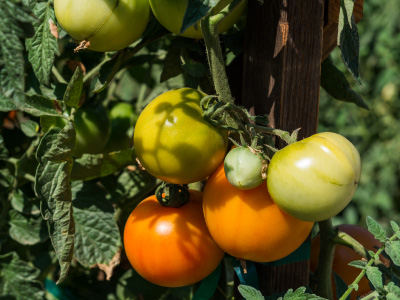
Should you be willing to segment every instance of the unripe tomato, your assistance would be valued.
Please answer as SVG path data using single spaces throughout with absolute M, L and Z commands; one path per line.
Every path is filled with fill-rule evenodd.
M 102 152 L 106 153 L 128 148 L 132 147 L 131 146 L 134 127 L 137 120 L 138 116 L 134 108 L 131 104 L 124 102 L 120 102 L 113 107 L 110 111 L 109 116 L 111 124 L 111 131 L 110 136 L 107 143 Z
M 148 24 L 150 10 L 148 0 L 83 0 L 54 0 L 54 7 L 57 20 L 63 29 L 68 32 L 73 39 L 79 42 L 85 40 L 90 42 L 89 49 L 97 51 L 113 51 L 122 49 L 128 46 L 140 37 Z
M 357 276 L 360 274 L 361 270 L 357 268 L 348 265 L 350 262 L 363 259 L 360 255 L 350 248 L 343 245 L 336 245 L 333 258 L 332 271 L 341 277 L 347 285 L 353 283 Z M 374 237 L 366 228 L 355 225 L 346 225 L 338 225 L 339 230 L 348 234 L 362 244 L 367 249 L 375 252 L 382 246 L 380 242 L 374 238 Z M 320 236 L 318 235 L 312 239 L 311 246 L 310 269 L 313 273 L 317 270 L 320 245 Z M 363 277 L 359 283 L 358 291 L 353 290 L 351 298 L 355 300 L 358 296 L 362 296 L 371 292 L 368 279 Z M 390 261 L 381 254 L 380 259 L 386 266 L 389 266 Z M 332 277 L 332 283 L 334 298 L 337 299 L 336 294 L 336 289 L 333 274 Z
M 151 196 L 140 203 L 131 213 L 126 223 L 124 233 L 124 245 L 127 256 L 134 269 L 145 279 L 158 285 L 169 287 L 179 287 L 193 284 L 203 279 L 213 272 L 222 260 L 224 253 L 216 244 L 211 237 L 206 226 L 202 210 L 202 192 L 190 190 L 190 201 L 180 208 L 164 207 L 160 205 L 155 196 Z
M 197 23 L 197 30 L 194 25 L 186 29 L 184 33 L 180 34 L 180 31 L 185 13 L 188 4 L 188 0 L 150 0 L 150 5 L 153 12 L 158 21 L 167 29 L 175 34 L 190 38 L 194 38 L 199 39 L 204 37 L 201 31 L 200 22 Z M 220 34 L 221 33 L 225 32 L 235 24 L 243 13 L 246 7 L 247 3 L 245 2 L 238 7 L 227 17 L 221 22 L 218 29 Z M 213 15 L 215 15 L 228 5 L 233 0 L 221 0 L 213 10 Z
M 265 184 L 249 190 L 240 190 L 231 185 L 226 178 L 222 164 L 208 179 L 205 186 L 203 198 L 203 210 L 207 226 L 212 237 L 222 250 L 235 257 L 258 262 L 268 262 L 280 259 L 295 251 L 306 239 L 313 226 L 313 222 L 302 221 L 287 214 L 274 204 L 269 195 Z
M 237 147 L 228 152 L 224 160 L 224 168 L 226 176 L 229 182 L 234 186 L 239 189 L 251 189 L 256 187 L 263 182 L 262 174 L 263 162 L 261 157 L 255 153 L 254 153 L 247 147 Z
M 297 218 L 309 221 L 320 221 L 333 217 L 343 210 L 351 200 L 356 190 L 361 175 L 361 165 L 359 153 L 352 143 L 341 135 L 334 133 L 326 132 L 317 134 L 289 145 L 275 153 L 268 167 L 267 180 L 268 189 L 273 200 L 280 208 Z
M 213 172 L 222 162 L 226 152 L 228 139 L 226 130 L 216 128 L 204 119 L 200 107 L 200 100 L 206 95 L 199 91 L 188 87 L 169 91 L 155 98 L 141 113 L 135 126 L 134 145 L 137 155 L 141 163 L 148 172 L 159 179 L 176 184 L 185 184 L 203 180 Z

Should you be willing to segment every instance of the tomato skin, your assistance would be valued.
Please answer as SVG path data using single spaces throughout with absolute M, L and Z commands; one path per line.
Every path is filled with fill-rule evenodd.
M 360 179 L 361 169 L 360 157 L 356 148 L 344 137 L 334 133 L 326 132 L 317 134 L 287 146 L 274 154 L 268 167 L 267 178 L 268 189 L 272 198 L 277 205 L 288 213 L 298 218 L 309 221 L 321 221 L 335 216 L 346 207 L 353 197 Z
M 183 88 L 169 91 L 155 98 L 141 113 L 135 126 L 134 145 L 137 155 L 141 163 L 150 174 L 164 181 L 177 184 L 185 184 L 199 181 L 204 179 L 212 173 L 221 163 L 225 156 L 228 141 L 226 130 L 215 128 L 203 118 L 200 107 L 200 100 L 206 95 L 197 90 L 189 88 Z
M 228 152 L 224 160 L 224 168 L 226 176 L 229 182 L 234 186 L 239 189 L 251 189 L 256 187 L 263 183 L 262 172 L 263 163 L 262 159 L 258 155 L 254 153 L 247 147 L 237 147 Z
M 190 190 L 190 201 L 180 208 L 162 207 L 153 195 L 144 200 L 133 210 L 126 223 L 124 233 L 124 245 L 127 256 L 134 269 L 145 279 L 158 285 L 169 287 L 178 287 L 193 284 L 203 279 L 216 269 L 225 254 L 216 244 L 211 237 L 206 226 L 202 210 L 202 192 Z
M 57 20 L 63 29 L 68 32 L 71 37 L 77 41 L 87 40 L 91 42 L 89 49 L 102 52 L 119 50 L 128 46 L 140 37 L 144 31 L 149 21 L 150 8 L 147 0 L 120 0 L 116 8 L 116 0 L 54 0 L 54 8 Z
M 333 259 L 332 270 L 342 278 L 348 286 L 356 279 L 356 277 L 360 274 L 361 270 L 357 268 L 348 265 L 350 262 L 363 259 L 360 255 L 350 248 L 343 245 L 336 245 Z M 339 230 L 348 234 L 359 242 L 367 249 L 375 252 L 382 246 L 380 242 L 374 238 L 374 236 L 365 228 L 360 226 L 344 224 L 338 226 Z M 320 237 L 318 233 L 312 240 L 311 245 L 310 268 L 312 272 L 316 272 L 318 265 L 318 259 L 320 244 Z M 371 292 L 368 279 L 363 277 L 359 283 L 358 291 L 353 290 L 351 299 L 355 300 L 358 296 L 362 296 Z M 388 267 L 390 263 L 389 260 L 382 255 L 380 255 L 380 260 Z M 332 276 L 332 283 L 334 298 L 337 299 L 336 294 L 336 290 L 333 275 Z
M 153 12 L 158 21 L 167 29 L 173 33 L 185 37 L 197 39 L 204 38 L 200 28 L 200 22 L 197 23 L 197 30 L 194 25 L 185 30 L 181 35 L 180 32 L 185 12 L 188 4 L 188 0 L 150 0 L 150 5 Z M 247 5 L 247 1 L 239 6 L 232 14 L 221 22 L 218 29 L 219 33 L 225 32 L 235 24 L 243 13 Z M 214 15 L 227 6 L 233 0 L 221 0 L 214 9 L 213 13 Z
M 268 262 L 280 259 L 295 251 L 306 239 L 313 227 L 313 223 L 297 219 L 283 212 L 270 198 L 266 185 L 262 184 L 254 189 L 246 190 L 240 190 L 231 185 L 225 175 L 223 164 L 208 179 L 205 186 L 203 198 L 203 210 L 207 226 L 212 237 L 222 250 L 235 257 L 258 262 Z

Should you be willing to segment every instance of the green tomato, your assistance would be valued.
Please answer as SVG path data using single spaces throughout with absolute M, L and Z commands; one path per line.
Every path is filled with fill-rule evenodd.
M 102 152 L 107 153 L 123 149 L 130 148 L 132 143 L 133 130 L 138 117 L 138 115 L 132 105 L 128 103 L 124 102 L 120 102 L 111 109 L 109 114 L 111 125 L 111 131 L 110 136 L 107 143 Z
M 200 106 L 200 100 L 206 95 L 197 90 L 189 88 L 184 88 L 169 91 L 159 96 L 149 103 L 140 115 L 135 127 L 134 138 L 134 145 L 138 158 L 145 169 L 154 176 L 165 181 L 176 184 L 185 184 L 199 181 L 204 179 L 212 173 L 223 161 L 227 147 L 227 131 L 214 127 L 203 118 Z
M 153 12 L 158 21 L 167 29 L 175 34 L 185 37 L 199 39 L 204 37 L 200 28 L 200 22 L 198 22 L 196 28 L 194 25 L 188 28 L 184 33 L 180 34 L 180 31 L 185 13 L 188 4 L 188 0 L 150 0 L 150 5 Z M 248 2 L 245 2 L 238 7 L 226 18 L 219 24 L 219 33 L 225 32 L 235 24 L 243 13 Z M 215 15 L 233 1 L 231 0 L 221 0 L 213 10 L 213 15 Z
M 317 134 L 287 146 L 274 154 L 268 167 L 267 182 L 269 192 L 273 200 L 280 208 L 296 218 L 308 221 L 321 221 L 335 216 L 346 207 L 353 197 L 360 179 L 361 165 L 359 153 L 352 143 L 342 136 L 334 133 L 327 132 Z
M 119 50 L 128 46 L 139 38 L 140 38 L 148 23 L 150 10 L 148 0 L 97 0 L 54 0 L 54 7 L 57 20 L 63 29 L 68 32 L 73 39 L 79 42 L 85 40 L 90 42 L 89 49 L 102 52 Z
M 254 188 L 258 186 L 263 182 L 262 173 L 263 163 L 262 159 L 258 155 L 254 153 L 247 147 L 239 147 L 231 150 L 226 156 L 224 162 L 224 170 L 227 178 L 230 183 L 234 186 L 239 189 L 245 190 Z

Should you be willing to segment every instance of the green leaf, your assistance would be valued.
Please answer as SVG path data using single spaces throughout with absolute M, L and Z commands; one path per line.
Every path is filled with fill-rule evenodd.
M 85 181 L 107 176 L 116 172 L 129 165 L 136 165 L 136 155 L 134 149 L 125 149 L 120 151 L 114 152 L 107 154 L 84 154 L 79 158 L 74 161 L 74 163 L 71 175 L 71 180 L 85 180 Z
M 12 198 L 11 200 L 11 204 L 14 210 L 24 214 L 35 215 L 40 215 L 40 206 L 39 208 L 40 203 L 39 203 L 38 199 L 32 199 L 27 196 L 24 192 L 19 189 L 17 189 L 14 193 Z
M 55 16 L 50 0 L 46 2 L 40 2 L 35 5 L 32 11 L 39 20 L 39 22 L 34 23 L 35 33 L 33 37 L 26 40 L 26 46 L 28 53 L 28 58 L 32 65 L 35 74 L 40 83 L 46 85 L 50 85 L 50 76 L 54 61 L 54 56 L 59 54 L 57 38 L 51 33 L 51 26 L 55 26 Z
M 338 31 L 338 37 L 337 41 L 341 51 L 341 56 L 344 63 L 346 67 L 350 72 L 353 76 L 353 77 L 360 86 L 362 85 L 361 83 L 359 71 L 359 37 L 358 30 L 353 13 L 354 4 L 354 0 L 340 0 L 339 24 Z
M 400 231 L 400 227 L 399 226 L 395 221 L 390 221 L 391 226 L 394 232 L 396 232 Z
M 12 239 L 23 245 L 34 245 L 42 242 L 48 239 L 48 234 L 46 229 L 46 225 L 43 219 L 40 215 L 36 216 L 29 215 L 31 216 L 21 214 L 14 210 L 10 210 L 9 213 L 10 218 L 9 225 L 10 225 L 9 234 Z
M 180 31 L 180 33 L 183 33 L 186 29 L 195 24 L 204 17 L 208 15 L 214 7 L 218 4 L 219 0 L 188 0 L 188 4 L 185 13 Z
M 81 69 L 82 68 L 77 67 L 68 85 L 64 95 L 64 102 L 67 106 L 76 108 L 80 107 L 80 100 L 82 91 L 83 83 L 83 73 Z
M 369 266 L 368 268 L 367 266 L 366 273 L 367 277 L 376 290 L 382 290 L 383 288 L 382 274 L 378 267 Z
M 48 98 L 38 95 L 31 95 L 33 96 L 28 96 L 26 97 L 26 101 L 24 109 L 24 111 L 32 115 L 37 117 L 44 116 L 56 116 L 60 117 L 62 112 L 61 106 L 61 102 L 56 100 L 52 100 Z
M 8 112 L 9 111 L 15 110 L 18 108 L 14 102 L 10 99 L 5 97 L 2 93 L 0 87 L 0 111 L 4 112 Z
M 238 286 L 238 289 L 241 295 L 247 300 L 263 300 L 265 299 L 261 292 L 251 286 L 243 285 L 242 284 Z
M 321 85 L 327 93 L 336 99 L 346 102 L 353 103 L 362 108 L 369 110 L 368 105 L 364 101 L 362 97 L 352 89 L 343 72 L 342 72 L 334 66 L 333 62 L 330 56 L 325 59 L 321 65 Z
M 184 71 L 192 77 L 196 78 L 200 78 L 206 75 L 208 70 L 206 65 L 202 64 L 204 63 L 197 62 L 191 59 L 187 59 L 183 65 L 182 63 L 182 67 Z
M 49 234 L 61 268 L 60 275 L 58 283 L 62 282 L 66 277 L 69 270 L 73 254 L 75 227 L 72 211 L 72 196 L 70 184 L 70 176 L 73 162 L 72 158 L 75 138 L 75 132 L 73 123 L 69 122 L 61 131 L 59 128 L 54 128 L 47 132 L 39 143 L 36 155 L 39 164 L 36 173 L 35 191 L 42 202 L 41 208 L 43 217 L 47 222 Z
M 400 241 L 394 241 L 390 242 L 386 242 L 385 245 L 385 251 L 390 257 L 395 265 L 400 266 Z
M 38 281 L 38 278 L 40 271 L 27 262 L 21 260 L 15 252 L 11 252 L 0 256 L 0 298 L 5 299 L 24 300 L 28 299 L 35 300 L 42 300 L 46 299 L 44 289 L 42 283 Z
M 349 263 L 348 265 L 354 267 L 361 269 L 365 269 L 366 265 L 367 267 L 367 263 L 366 261 L 358 260 L 359 261 L 354 261 Z
M 30 33 L 29 23 L 33 23 L 37 20 L 29 14 L 29 12 L 15 1 L 4 0 L 0 2 L 0 102 L 3 102 L 7 99 L 13 103 L 16 108 L 22 108 L 25 100 L 25 78 L 24 57 L 23 55 L 24 47 L 20 39 L 27 37 Z M 28 32 L 23 30 L 28 28 Z M 4 107 L 4 103 L 2 103 L 1 107 Z
M 181 55 L 181 48 L 175 46 L 174 40 L 168 50 L 168 52 L 164 61 L 164 64 L 160 79 L 161 83 L 166 81 L 171 78 L 175 77 L 179 75 L 183 72 L 182 66 Z
M 74 254 L 76 258 L 83 266 L 88 267 L 98 266 L 105 270 L 108 278 L 111 277 L 113 268 L 118 264 L 122 245 L 119 230 L 115 221 L 115 210 L 112 205 L 106 198 L 106 192 L 99 184 L 93 182 L 75 182 L 72 186 L 73 212 L 76 230 Z
M 293 292 L 293 290 L 291 289 L 289 289 L 282 299 L 282 297 L 278 299 L 289 300 L 320 300 L 325 299 L 314 294 L 310 294 L 306 292 L 306 288 L 304 287 L 300 287 Z
M 39 130 L 39 124 L 31 120 L 26 120 L 21 122 L 21 129 L 24 134 L 29 137 L 32 137 L 36 136 Z
M 389 300 L 396 300 L 400 299 L 400 287 L 398 286 L 396 286 L 394 282 L 389 282 L 386 287 L 388 292 L 387 296 L 386 294 L 386 299 Z
M 0 134 L 0 159 L 4 159 L 8 157 L 8 151 L 4 144 L 4 140 L 2 136 Z
M 114 56 L 103 64 L 100 69 L 99 75 L 96 82 L 93 92 L 98 93 L 99 93 L 105 89 L 112 80 L 117 72 L 118 72 L 124 57 L 124 51 L 120 51 Z
M 368 228 L 368 229 L 375 237 L 377 239 L 381 242 L 384 243 L 386 239 L 386 232 L 381 225 L 372 218 L 373 217 L 368 216 L 366 220 L 366 221 Z

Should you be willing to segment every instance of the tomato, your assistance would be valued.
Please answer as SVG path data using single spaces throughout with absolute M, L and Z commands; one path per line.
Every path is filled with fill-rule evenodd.
M 313 227 L 313 223 L 297 219 L 283 212 L 271 199 L 265 184 L 260 185 L 254 189 L 240 190 L 231 185 L 225 175 L 223 164 L 208 179 L 205 186 L 203 198 L 203 210 L 207 226 L 212 237 L 222 250 L 235 257 L 258 262 L 266 262 L 278 260 L 288 255 L 297 249 L 306 239 Z
M 336 245 L 334 255 L 332 270 L 343 279 L 346 284 L 349 285 L 354 282 L 357 276 L 360 274 L 361 270 L 357 268 L 348 265 L 351 261 L 361 260 L 361 256 L 350 248 L 343 245 Z M 358 241 L 367 249 L 375 252 L 382 246 L 380 242 L 374 238 L 374 236 L 366 229 L 360 226 L 354 225 L 338 225 L 339 230 L 345 232 Z M 311 246 L 310 270 L 314 272 L 317 270 L 318 264 L 318 259 L 320 244 L 320 236 L 318 235 L 312 239 Z M 358 291 L 353 290 L 351 299 L 356 299 L 357 296 L 361 296 L 371 292 L 368 279 L 365 276 L 359 283 Z M 382 255 L 381 254 L 380 259 L 385 265 L 389 266 L 389 260 Z M 332 284 L 334 296 L 336 300 L 336 290 L 333 275 L 332 277 Z
M 202 192 L 190 190 L 190 201 L 180 208 L 164 207 L 160 205 L 155 196 L 151 196 L 144 200 L 132 211 L 126 223 L 124 233 L 124 245 L 127 256 L 134 269 L 145 279 L 158 285 L 169 287 L 179 287 L 193 284 L 203 279 L 216 269 L 224 255 L 223 251 L 218 247 L 211 237 L 207 229 L 202 211 Z
M 260 185 L 263 181 L 262 175 L 263 161 L 261 157 L 255 153 L 254 153 L 247 147 L 239 147 L 231 150 L 226 156 L 224 162 L 224 168 L 226 176 L 229 182 L 234 186 L 239 189 L 251 189 Z
M 275 153 L 268 167 L 267 178 L 268 189 L 273 200 L 279 207 L 295 217 L 309 221 L 320 221 L 333 217 L 343 210 L 351 200 L 355 192 L 360 179 L 361 169 L 360 157 L 356 148 L 344 137 L 334 133 L 326 132 L 317 134 L 289 145 Z
M 107 153 L 123 149 L 130 148 L 131 146 L 134 126 L 137 120 L 138 116 L 134 108 L 131 104 L 124 102 L 120 102 L 113 107 L 110 111 L 109 116 L 111 124 L 111 131 L 110 136 L 107 143 L 102 152 Z
M 148 172 L 159 179 L 176 184 L 185 184 L 203 180 L 219 166 L 223 160 L 227 149 L 227 131 L 216 128 L 204 119 L 200 107 L 200 100 L 206 95 L 197 90 L 189 88 L 183 88 L 169 91 L 155 98 L 141 113 L 136 124 L 134 136 L 134 146 L 138 157 L 141 163 Z
M 200 22 L 198 22 L 196 28 L 194 25 L 185 30 L 184 34 L 180 34 L 180 31 L 185 13 L 188 4 L 188 0 L 150 0 L 150 5 L 153 12 L 158 21 L 167 29 L 175 34 L 190 38 L 195 38 L 197 39 L 204 38 L 200 28 Z M 247 5 L 246 1 L 237 8 L 226 18 L 219 24 L 219 33 L 225 32 L 235 24 L 243 13 Z M 233 0 L 221 0 L 216 6 L 213 11 L 214 15 L 227 6 Z
M 54 5 L 55 13 L 57 20 L 63 29 L 75 40 L 79 42 L 85 40 L 90 42 L 89 49 L 97 51 L 113 51 L 122 49 L 128 46 L 140 37 L 148 24 L 150 10 L 148 0 L 87 0 L 83 1 L 79 0 L 55 0 Z

